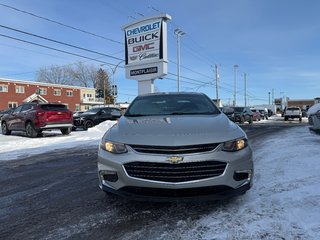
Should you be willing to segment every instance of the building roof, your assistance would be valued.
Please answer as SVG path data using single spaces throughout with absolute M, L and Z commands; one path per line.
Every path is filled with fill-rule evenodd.
M 58 84 L 47 83 L 43 82 L 39 82 L 23 80 L 18 80 L 10 79 L 0 78 L 0 81 L 5 82 L 13 83 L 28 84 L 35 85 L 50 86 L 66 88 L 81 89 L 87 89 L 94 90 L 94 88 L 83 87 L 77 86 L 66 85 Z

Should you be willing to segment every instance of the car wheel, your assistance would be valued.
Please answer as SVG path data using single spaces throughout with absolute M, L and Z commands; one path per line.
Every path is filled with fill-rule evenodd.
M 302 122 L 302 118 L 300 116 L 299 121 L 300 122 Z
M 251 116 L 248 122 L 250 123 L 248 124 L 253 124 L 253 118 Z
M 31 122 L 28 122 L 26 126 L 26 135 L 31 138 L 34 138 L 38 136 L 38 133 Z
M 71 133 L 71 128 L 64 128 L 66 129 L 61 129 L 61 132 L 63 135 L 67 135 Z
M 9 131 L 7 126 L 6 123 L 7 122 L 3 122 L 1 126 L 3 136 L 4 135 L 10 135 L 11 133 L 10 129 Z
M 288 118 L 286 117 L 283 119 L 286 121 L 288 121 Z
M 83 128 L 85 130 L 89 129 L 87 128 L 92 128 L 94 125 L 93 121 L 89 120 L 85 122 Z
M 240 119 L 240 123 L 243 124 L 244 123 L 244 119 L 241 115 Z

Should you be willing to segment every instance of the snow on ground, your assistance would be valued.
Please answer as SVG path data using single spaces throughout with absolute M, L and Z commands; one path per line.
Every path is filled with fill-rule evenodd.
M 181 239 L 283 239 L 319 239 L 320 233 L 320 159 L 319 151 L 320 136 L 311 134 L 308 130 L 307 125 L 295 128 L 291 128 L 280 134 L 268 138 L 258 150 L 254 152 L 255 174 L 253 188 L 244 195 L 215 209 L 208 209 L 208 215 L 199 219 L 193 224 L 192 229 L 181 232 Z M 179 223 L 181 228 L 183 228 L 184 221 Z
M 208 205 L 208 213 L 191 222 L 187 216 L 176 223 L 174 233 L 163 231 L 157 239 L 171 239 L 172 235 L 179 236 L 178 239 L 290 239 L 319 239 L 320 233 L 320 160 L 319 150 L 320 136 L 311 134 L 306 126 L 298 126 L 283 131 L 279 134 L 275 134 L 264 139 L 256 148 L 254 152 L 255 175 L 253 188 L 244 195 L 224 202 L 215 207 Z M 82 145 L 97 145 L 105 131 L 116 122 L 108 121 L 86 131 L 80 131 L 72 132 L 68 137 L 54 132 L 44 137 L 32 139 L 24 137 L 15 133 L 11 136 L 0 135 L 0 160 L 7 160 L 63 148 L 78 147 Z M 265 122 L 279 121 L 281 117 L 277 116 Z M 299 121 L 289 121 L 283 124 L 294 124 Z
M 37 154 L 60 149 L 77 147 L 87 145 L 85 146 L 91 145 L 89 146 L 95 145 L 98 147 L 99 142 L 106 131 L 108 129 L 116 123 L 116 121 L 106 121 L 98 125 L 93 128 L 88 129 L 88 131 L 74 131 L 69 134 L 71 135 L 62 135 L 60 131 L 48 131 L 44 132 L 43 137 L 33 138 L 29 138 L 25 137 L 25 133 L 21 132 L 13 132 L 12 135 L 6 136 L 0 134 L 0 160 L 10 160 L 17 159 L 21 157 L 26 157 Z

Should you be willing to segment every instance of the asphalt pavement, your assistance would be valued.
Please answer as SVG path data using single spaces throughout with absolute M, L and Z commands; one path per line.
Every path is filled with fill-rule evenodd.
M 130 239 L 161 239 L 162 231 L 171 232 L 172 239 L 179 239 L 175 230 L 177 221 L 185 218 L 191 229 L 194 221 L 208 214 L 208 208 L 215 208 L 222 205 L 226 207 L 236 200 L 232 199 L 222 202 L 198 203 L 155 203 L 135 202 L 106 194 L 98 188 L 97 167 L 97 147 L 84 149 L 64 149 L 17 160 L 0 162 L 0 239 Z M 280 122 L 271 124 L 246 124 L 240 125 L 248 135 L 253 151 L 257 151 L 266 137 L 288 128 L 304 125 L 306 123 L 296 124 L 284 124 Z

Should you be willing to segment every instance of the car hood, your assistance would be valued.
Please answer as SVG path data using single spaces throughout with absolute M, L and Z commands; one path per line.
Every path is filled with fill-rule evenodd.
M 182 116 L 169 116 L 137 117 L 121 117 L 116 125 L 109 130 L 104 138 L 113 141 L 127 144 L 146 145 L 175 146 L 190 145 L 212 143 L 218 143 L 240 138 L 246 136 L 242 129 L 232 122 L 223 114 L 216 115 L 196 115 L 192 116 L 188 115 Z
M 308 115 L 312 115 L 318 113 L 316 112 L 320 111 L 320 103 L 319 103 L 317 104 L 316 104 L 309 108 L 309 109 L 307 113 Z

